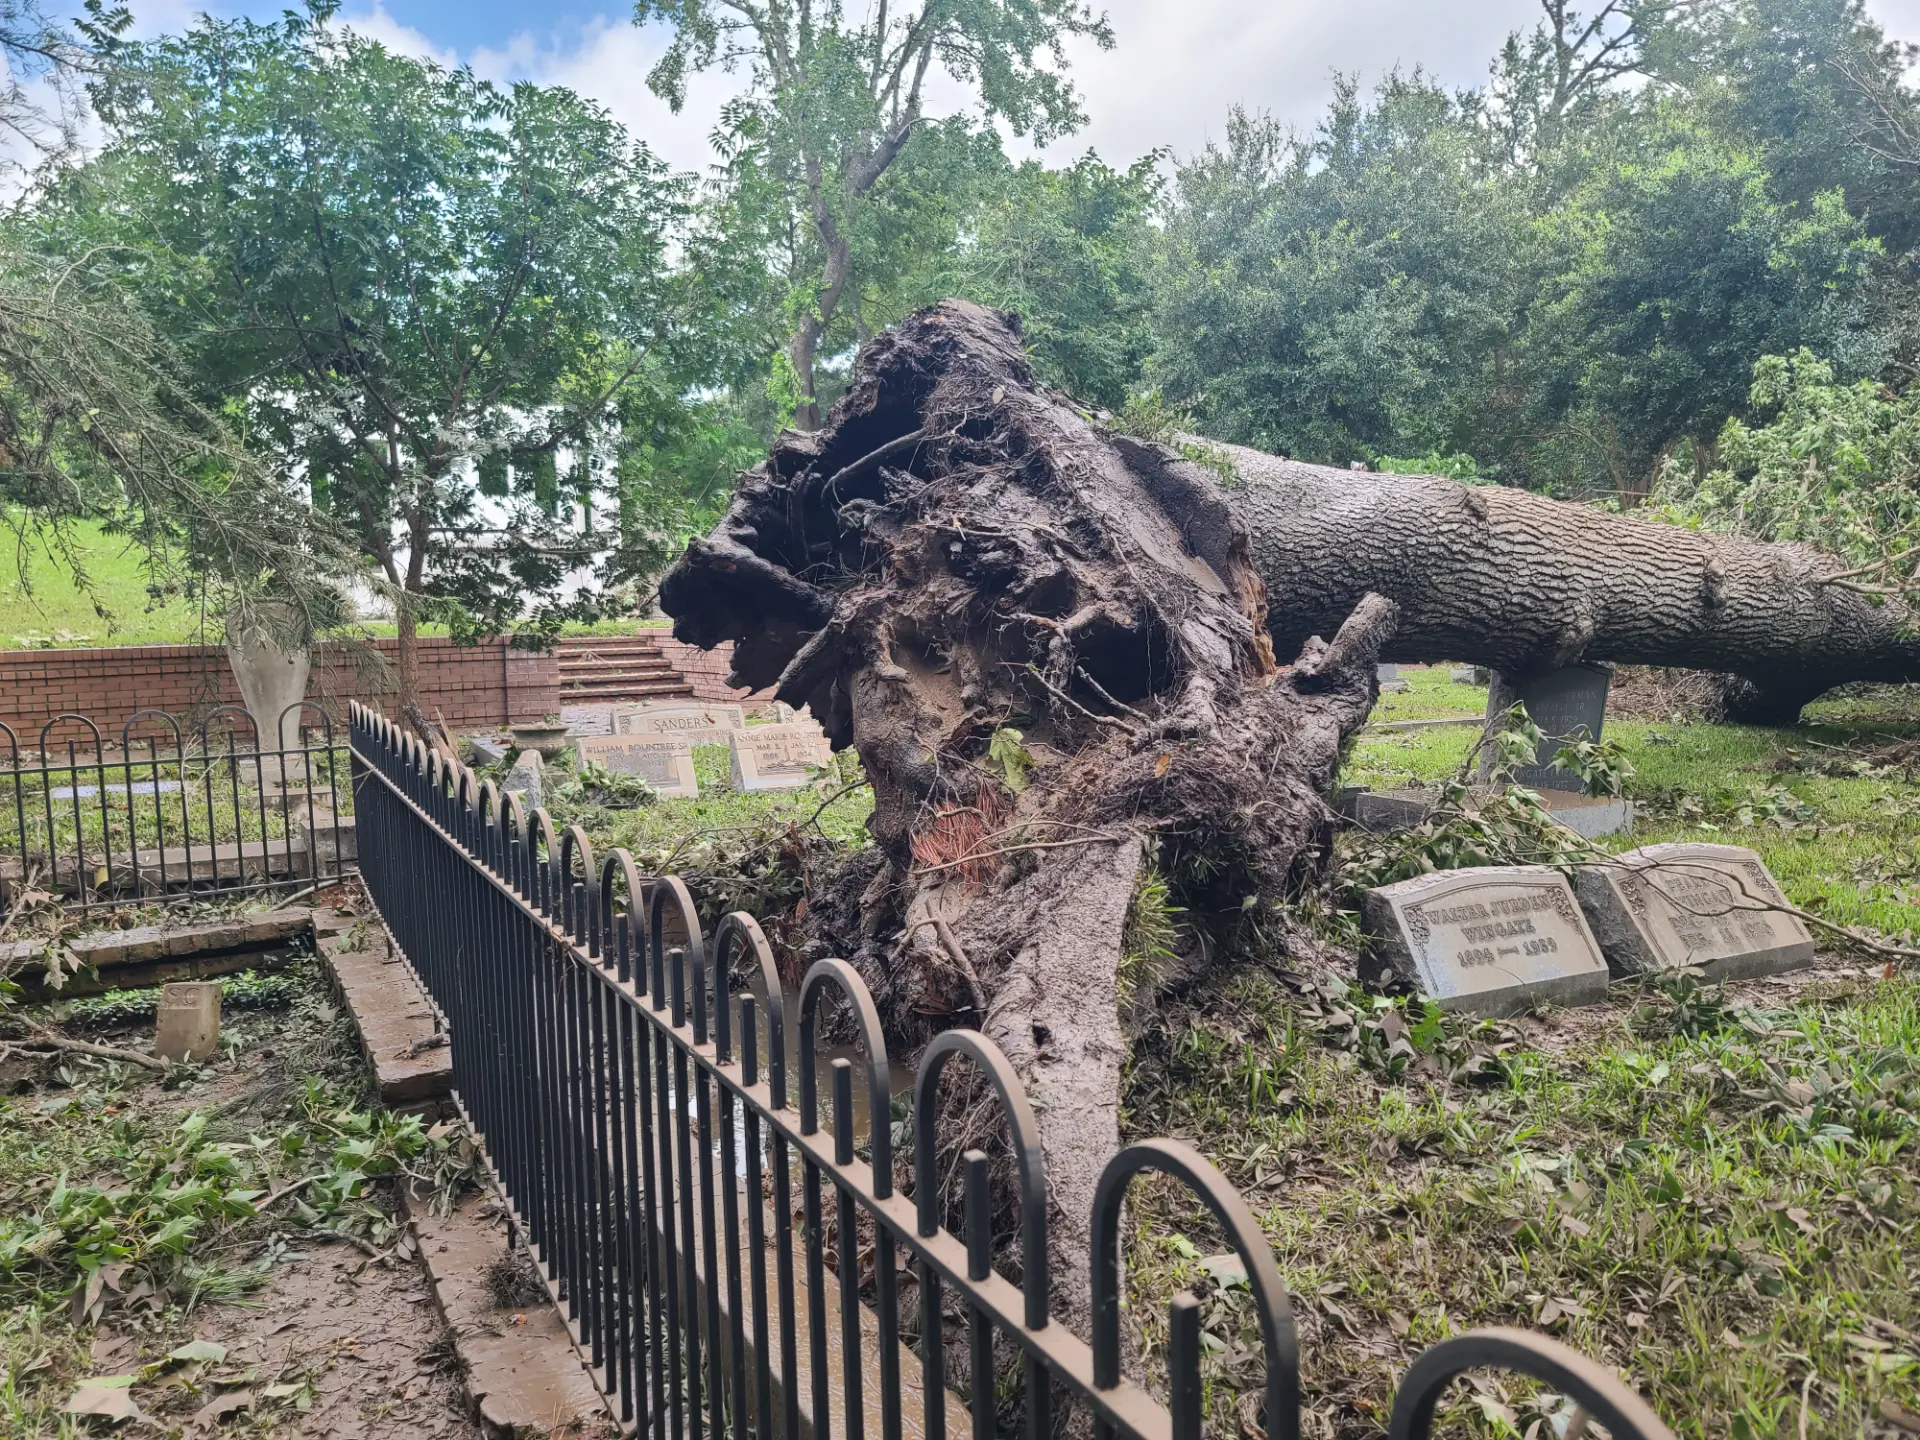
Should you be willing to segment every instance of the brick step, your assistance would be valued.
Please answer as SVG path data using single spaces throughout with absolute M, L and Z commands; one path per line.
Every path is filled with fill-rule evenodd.
M 563 657 L 558 663 L 561 674 L 588 672 L 610 669 L 643 673 L 672 674 L 678 673 L 669 662 L 662 658 L 638 656 L 609 656 L 593 657 Z
M 563 698 L 623 699 L 682 698 L 691 699 L 694 693 L 691 685 L 684 682 L 631 682 L 587 680 L 564 682 L 561 688 Z
M 644 637 L 613 636 L 609 637 L 578 637 L 562 642 L 557 651 L 562 656 L 584 652 L 598 652 L 603 653 L 634 650 L 662 653 L 663 648 L 658 641 Z
M 573 670 L 561 676 L 561 685 L 682 685 L 690 684 L 669 670 Z

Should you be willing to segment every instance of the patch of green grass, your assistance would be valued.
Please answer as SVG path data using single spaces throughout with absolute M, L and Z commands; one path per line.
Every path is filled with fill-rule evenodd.
M 1484 715 L 1488 687 L 1455 684 L 1450 680 L 1452 666 L 1435 666 L 1400 666 L 1399 675 L 1411 687 L 1405 691 L 1382 693 L 1369 719 L 1373 722 L 1384 722 Z
M 102 645 L 197 643 L 202 635 L 201 610 L 192 600 L 178 595 L 155 595 L 142 548 L 126 537 L 109 534 L 96 522 L 75 522 L 72 532 L 93 594 L 79 584 L 72 566 L 62 557 L 35 543 L 17 549 L 0 562 L 0 649 Z
M 782 828 L 789 824 L 814 825 L 830 840 L 840 844 L 860 844 L 865 838 L 865 822 L 872 809 L 872 792 L 861 782 L 857 759 L 850 751 L 841 753 L 815 783 L 799 790 L 744 793 L 731 788 L 728 746 L 694 746 L 693 757 L 700 793 L 696 799 L 663 798 L 628 811 L 569 805 L 563 793 L 549 807 L 556 824 L 581 823 L 597 847 L 624 846 L 636 853 L 670 853 L 695 841 Z
M 1470 1327 L 1497 1324 L 1542 1328 L 1621 1371 L 1684 1437 L 1853 1436 L 1884 1429 L 1882 1403 L 1920 1410 L 1920 1111 L 1920 981 L 1911 975 L 1807 985 L 1792 1001 L 1741 1005 L 1705 996 L 1577 1012 L 1571 1042 L 1557 1052 L 1531 1042 L 1540 1029 L 1457 1022 L 1407 1028 L 1429 1052 L 1470 1042 L 1480 1066 L 1449 1083 L 1446 1068 L 1390 1080 L 1354 1041 L 1354 1015 L 1384 1014 L 1367 995 L 1296 994 L 1262 975 L 1239 972 L 1144 1047 L 1129 1072 L 1128 1133 L 1174 1133 L 1195 1142 L 1248 1194 L 1297 1305 L 1311 1435 L 1379 1433 L 1398 1374 L 1421 1347 Z M 1166 1183 L 1135 1186 L 1131 1316 L 1149 1353 L 1164 1343 L 1166 1301 L 1187 1285 L 1204 1290 L 1216 1422 L 1259 1380 L 1246 1293 L 1212 1285 L 1200 1261 L 1223 1244 L 1202 1210 Z M 1526 1385 L 1497 1381 L 1479 1402 L 1457 1392 L 1444 1428 L 1505 1435 L 1496 1414 L 1523 1430 L 1544 1404 Z

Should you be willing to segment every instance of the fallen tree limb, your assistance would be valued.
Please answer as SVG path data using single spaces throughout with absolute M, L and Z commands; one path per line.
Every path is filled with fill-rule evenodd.
M 69 1038 L 22 1016 L 14 1015 L 13 1019 L 29 1031 L 30 1039 L 7 1042 L 17 1049 L 37 1049 L 70 1052 L 135 1064 L 164 1074 L 171 1068 L 170 1063 L 158 1057 L 127 1049 Z

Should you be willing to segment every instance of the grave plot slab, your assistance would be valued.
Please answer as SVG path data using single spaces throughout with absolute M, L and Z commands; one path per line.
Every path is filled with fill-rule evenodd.
M 1337 797 L 1336 810 L 1360 828 L 1376 833 L 1407 829 L 1423 823 L 1440 798 L 1437 790 L 1411 789 L 1376 791 L 1357 787 Z M 1541 805 L 1555 821 L 1591 840 L 1631 829 L 1637 815 L 1634 802 L 1621 798 L 1595 797 L 1569 791 L 1539 790 Z
M 1539 1003 L 1578 1005 L 1604 1000 L 1610 977 L 1605 958 L 1563 875 L 1547 867 L 1486 867 L 1421 876 L 1368 892 L 1362 913 L 1371 941 L 1363 963 L 1363 978 L 1375 981 L 1397 976 L 1448 1010 L 1491 1016 L 1511 1014 Z
M 612 773 L 635 776 L 644 780 L 663 798 L 697 798 L 699 791 L 689 742 L 683 734 L 652 738 L 641 735 L 619 735 L 581 738 L 576 747 L 580 762 L 593 761 Z
M 1575 876 L 1575 892 L 1611 966 L 1620 974 L 1657 973 L 1695 966 L 1717 981 L 1775 974 L 1811 964 L 1816 953 L 1812 937 L 1802 920 L 1775 908 L 1789 902 L 1755 851 L 1741 847 L 1706 843 L 1677 842 L 1644 847 L 1580 869 Z

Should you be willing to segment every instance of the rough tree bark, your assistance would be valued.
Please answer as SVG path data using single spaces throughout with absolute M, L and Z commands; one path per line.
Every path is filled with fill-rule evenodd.
M 1362 596 L 1330 642 L 1308 641 L 1289 670 L 1276 665 L 1249 536 L 1205 475 L 1139 465 L 1067 400 L 1037 389 L 1011 317 L 950 301 L 873 340 L 822 431 L 784 437 L 764 464 L 742 479 L 725 519 L 665 578 L 660 595 L 681 639 L 704 646 L 734 640 L 735 680 L 810 706 L 837 746 L 856 746 L 875 793 L 871 831 L 884 862 L 858 898 L 853 959 L 872 986 L 895 1042 L 908 1048 L 948 1024 L 975 1024 L 1002 1045 L 1032 1089 L 1048 1154 L 1057 1246 L 1056 1297 L 1069 1317 L 1084 1309 L 1088 1214 L 1099 1169 L 1117 1146 L 1122 935 L 1150 847 L 1164 869 L 1204 851 L 1237 909 L 1243 896 L 1277 898 L 1324 857 L 1333 827 L 1325 795 L 1344 740 L 1372 707 L 1378 649 L 1394 625 L 1391 601 Z
M 1847 567 L 1819 550 L 1710 535 L 1502 488 L 1468 486 L 1440 478 L 1353 472 L 1290 462 L 1240 447 L 1220 446 L 1237 472 L 1227 499 L 1252 533 L 1257 564 L 1269 590 L 1270 631 L 1281 654 L 1346 613 L 1367 592 L 1388 595 L 1400 605 L 1401 621 L 1382 658 L 1404 662 L 1456 660 L 1521 674 L 1587 660 L 1711 670 L 1739 678 L 1726 697 L 1742 719 L 1790 722 L 1807 702 L 1842 682 L 1920 679 L 1920 621 L 1904 603 L 1880 603 L 1835 580 Z
M 946 301 L 867 344 L 824 429 L 787 436 L 738 486 L 725 519 L 666 576 L 660 596 L 683 642 L 735 642 L 733 682 L 809 706 L 837 747 L 855 746 L 874 788 L 877 854 L 845 892 L 814 903 L 809 922 L 860 966 L 902 1051 L 949 1024 L 977 1025 L 1001 1045 L 1032 1088 L 1049 1154 L 1058 1254 L 1056 1301 L 1071 1319 L 1084 1303 L 1087 1214 L 1099 1169 L 1116 1146 L 1125 927 L 1146 865 L 1176 880 L 1182 903 L 1230 938 L 1235 916 L 1260 917 L 1326 860 L 1334 822 L 1325 798 L 1344 742 L 1373 706 L 1377 659 L 1464 659 L 1515 671 L 1587 658 L 1739 671 L 1758 700 L 1786 710 L 1844 678 L 1905 678 L 1920 669 L 1920 648 L 1899 614 L 1818 580 L 1838 568 L 1810 552 L 1721 540 L 1498 489 L 1302 466 L 1236 448 L 1231 479 L 1165 448 L 1107 432 L 1068 399 L 1036 387 L 1012 316 Z

